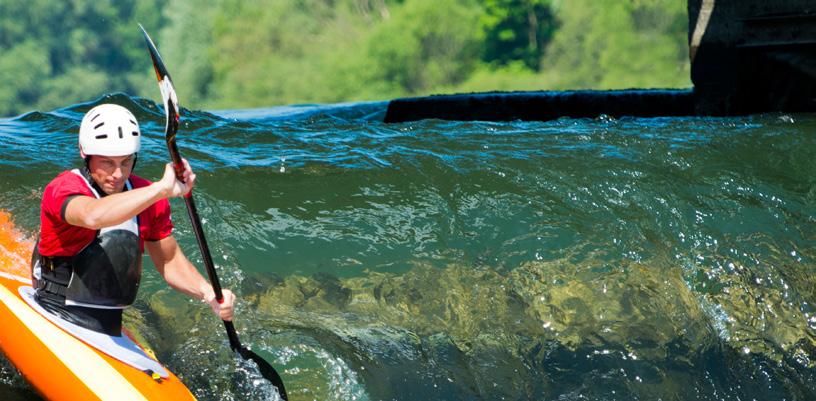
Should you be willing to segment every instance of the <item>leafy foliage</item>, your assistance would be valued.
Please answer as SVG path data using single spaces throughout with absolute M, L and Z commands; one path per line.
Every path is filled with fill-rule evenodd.
M 11 115 L 35 109 L 50 109 L 93 99 L 105 93 L 120 92 L 155 98 L 156 91 L 137 23 L 141 23 L 152 33 L 173 75 L 183 105 L 198 108 L 242 108 L 306 102 L 338 102 L 464 91 L 648 87 L 682 87 L 690 85 L 687 55 L 685 2 L 681 0 L 448 0 L 194 0 L 160 1 L 75 0 L 59 2 L 42 0 L 3 0 L 0 9 L 0 115 Z
M 162 14 L 155 11 L 161 9 L 159 0 L 131 2 L 80 0 L 54 2 L 46 0 L 4 0 L 0 5 L 0 51 L 3 55 L 0 65 L 0 114 L 5 115 L 22 112 L 34 108 L 49 108 L 89 99 L 109 91 L 141 92 L 142 73 L 147 68 L 137 68 L 144 65 L 144 51 L 136 21 L 155 26 L 163 24 Z
M 546 45 L 553 35 L 555 20 L 551 8 L 551 0 L 483 0 L 484 12 L 480 20 L 483 29 L 484 39 L 484 61 L 505 65 L 514 61 L 522 61 L 527 67 L 537 70 Z
M 543 69 L 560 73 L 552 83 L 554 88 L 589 88 L 602 89 L 644 87 L 677 87 L 689 85 L 688 46 L 685 40 L 687 22 L 685 2 L 662 0 L 619 1 L 615 0 L 570 0 L 570 7 L 565 6 L 559 11 L 561 23 L 543 60 Z

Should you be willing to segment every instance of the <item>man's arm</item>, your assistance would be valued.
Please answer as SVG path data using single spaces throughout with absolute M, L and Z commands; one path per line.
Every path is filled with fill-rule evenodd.
M 65 208 L 65 221 L 69 224 L 95 230 L 116 225 L 132 218 L 160 199 L 183 196 L 193 187 L 195 178 L 190 169 L 188 163 L 184 160 L 185 171 L 184 175 L 185 183 L 177 180 L 171 164 L 166 164 L 164 174 L 161 180 L 145 187 L 111 195 L 98 199 L 88 196 L 79 196 L 69 199 Z
M 235 296 L 230 290 L 222 289 L 223 301 L 220 305 L 215 299 L 215 295 L 212 287 L 185 256 L 174 237 L 171 235 L 161 240 L 155 241 L 146 241 L 145 246 L 157 270 L 171 287 L 194 298 L 199 299 L 209 304 L 217 316 L 224 320 L 232 320 Z
M 65 209 L 65 221 L 69 224 L 95 230 L 105 227 L 114 226 L 134 217 L 157 201 L 166 197 L 160 187 L 156 185 L 151 185 L 145 187 L 111 195 L 98 199 L 88 196 L 77 196 L 68 200 Z

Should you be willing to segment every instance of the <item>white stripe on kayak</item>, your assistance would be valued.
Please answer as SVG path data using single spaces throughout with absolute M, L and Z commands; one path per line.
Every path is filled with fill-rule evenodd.
M 0 285 L 0 299 L 34 335 L 38 337 L 62 363 L 102 400 L 132 400 L 147 401 L 145 397 L 129 382 L 100 356 L 81 342 L 63 331 L 41 316 L 13 294 L 4 286 Z
M 0 272 L 0 277 L 3 277 L 7 279 L 12 280 L 18 281 L 24 283 L 29 284 L 31 283 L 31 279 L 30 278 L 26 278 L 8 273 L 2 272 Z

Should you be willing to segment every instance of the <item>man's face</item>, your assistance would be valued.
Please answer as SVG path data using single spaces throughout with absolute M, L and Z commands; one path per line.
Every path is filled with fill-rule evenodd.
M 131 173 L 135 160 L 135 155 L 121 156 L 104 156 L 94 155 L 90 157 L 89 168 L 92 178 L 103 191 L 108 194 L 112 194 L 122 192 L 126 181 Z

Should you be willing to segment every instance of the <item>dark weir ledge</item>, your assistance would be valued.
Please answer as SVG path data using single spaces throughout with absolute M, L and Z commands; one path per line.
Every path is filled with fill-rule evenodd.
M 640 90 L 490 93 L 436 96 L 395 100 L 390 103 L 385 120 L 390 123 L 430 118 L 457 120 L 548 120 L 563 117 L 595 117 L 602 114 L 613 116 L 724 116 L 771 112 L 816 112 L 816 0 L 688 0 L 688 38 L 693 90 Z
M 566 117 L 580 118 L 585 117 L 593 118 L 603 114 L 617 118 L 623 116 L 651 117 L 660 116 L 685 116 L 694 114 L 694 95 L 692 90 L 653 90 L 631 89 L 627 90 L 595 91 L 591 90 L 567 91 L 499 92 L 468 94 L 446 95 L 397 99 L 389 103 L 385 119 L 386 123 L 394 123 L 427 119 L 501 121 L 523 120 L 542 121 Z

